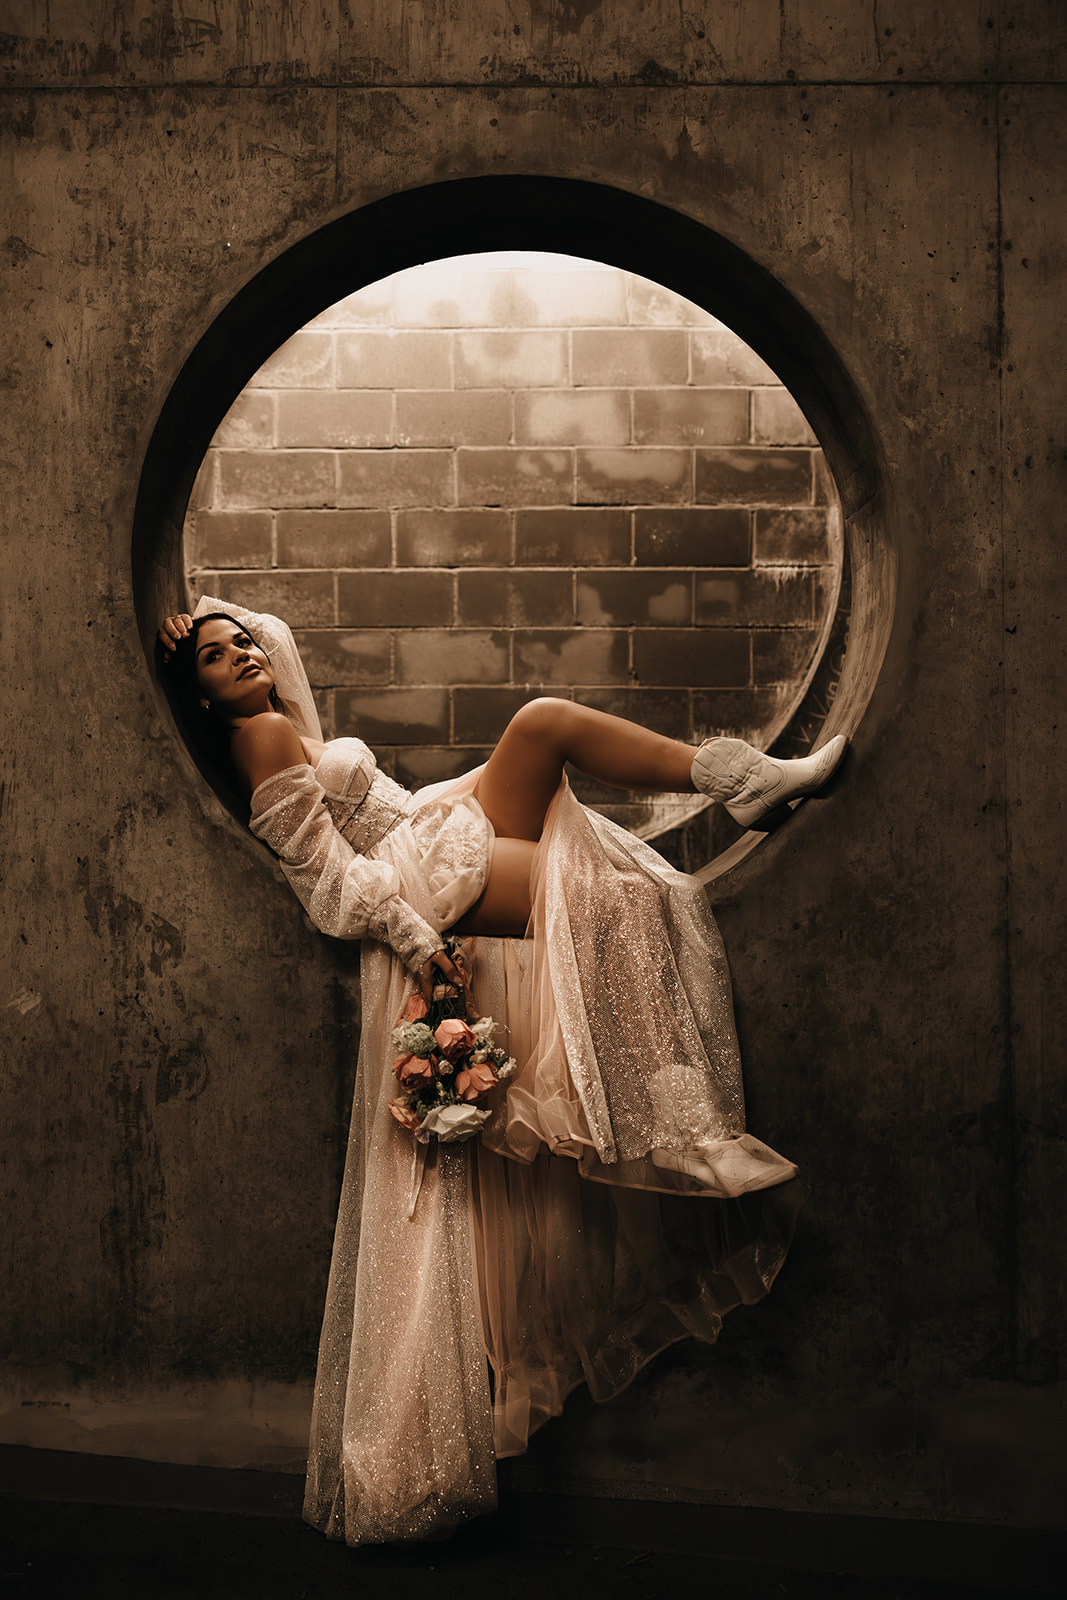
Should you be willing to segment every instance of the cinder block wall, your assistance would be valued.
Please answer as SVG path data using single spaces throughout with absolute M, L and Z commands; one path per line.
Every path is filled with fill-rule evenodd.
M 692 742 L 721 729 L 769 743 L 793 710 L 827 634 L 840 581 L 840 510 L 821 452 L 800 410 L 766 363 L 712 315 L 663 287 L 610 266 L 561 257 L 501 252 L 413 268 L 349 296 L 292 338 L 255 375 L 218 430 L 200 474 L 186 526 L 193 589 L 282 614 L 295 626 L 329 732 L 360 732 L 399 779 L 415 787 L 482 762 L 512 711 L 541 692 L 574 697 Z M 575 777 L 581 795 L 645 834 L 657 834 L 703 808 L 681 797 L 625 798 Z M 709 823 L 724 841 L 735 830 L 717 807 L 682 853 L 706 861 Z

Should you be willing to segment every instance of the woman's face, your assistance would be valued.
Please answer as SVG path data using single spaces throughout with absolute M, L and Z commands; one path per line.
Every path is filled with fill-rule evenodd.
M 251 716 L 270 709 L 270 692 L 274 684 L 273 670 L 266 654 L 237 623 L 228 619 L 212 618 L 201 626 L 196 639 L 196 669 L 198 689 L 202 699 L 208 701 L 212 710 L 231 718 Z

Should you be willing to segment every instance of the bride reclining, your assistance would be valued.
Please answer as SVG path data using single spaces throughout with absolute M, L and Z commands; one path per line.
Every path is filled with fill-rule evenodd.
M 412 795 L 380 771 L 369 748 L 355 737 L 325 741 L 291 632 L 278 619 L 205 597 L 195 612 L 167 618 L 159 633 L 178 715 L 206 764 L 235 783 L 250 805 L 250 830 L 270 848 L 315 926 L 333 937 L 363 939 L 363 1017 L 355 1099 L 319 1356 L 304 1516 L 349 1543 L 425 1537 L 495 1506 L 495 1457 L 516 1453 L 582 1380 L 599 1400 L 616 1395 L 655 1352 L 686 1334 L 712 1341 L 728 1308 L 765 1295 L 784 1258 L 798 1202 L 795 1166 L 747 1133 L 726 957 L 703 889 L 644 844 L 576 801 L 563 774 L 566 762 L 613 787 L 707 794 L 745 826 L 825 784 L 845 752 L 840 736 L 803 761 L 776 761 L 737 739 L 711 739 L 697 749 L 568 700 L 536 699 L 517 711 L 484 767 Z M 502 1024 L 519 1069 L 490 1095 L 490 1113 L 472 1144 L 419 1143 L 391 1112 L 394 1025 L 415 989 L 429 1002 L 436 984 L 470 982 L 479 1008 Z M 445 948 L 447 932 L 471 936 L 469 971 L 459 971 Z

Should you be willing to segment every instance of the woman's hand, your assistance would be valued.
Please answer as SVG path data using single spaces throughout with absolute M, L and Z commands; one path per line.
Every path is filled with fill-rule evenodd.
M 173 652 L 176 643 L 190 634 L 192 629 L 193 619 L 189 614 L 181 613 L 165 619 L 158 633 L 158 638 L 168 658 Z
M 443 949 L 434 953 L 423 966 L 418 977 L 418 985 L 424 999 L 428 1005 L 432 1003 L 434 984 L 439 981 L 438 972 L 448 982 L 463 990 L 467 987 L 461 971 Z

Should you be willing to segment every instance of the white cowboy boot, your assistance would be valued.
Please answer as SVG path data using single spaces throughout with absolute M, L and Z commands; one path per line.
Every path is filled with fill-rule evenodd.
M 845 737 L 838 735 L 812 756 L 794 760 L 781 760 L 764 754 L 742 740 L 724 737 L 711 738 L 701 746 L 692 762 L 691 777 L 696 790 L 720 802 L 738 823 L 750 828 L 772 810 L 790 800 L 816 791 L 826 783 L 843 757 L 847 744 Z

